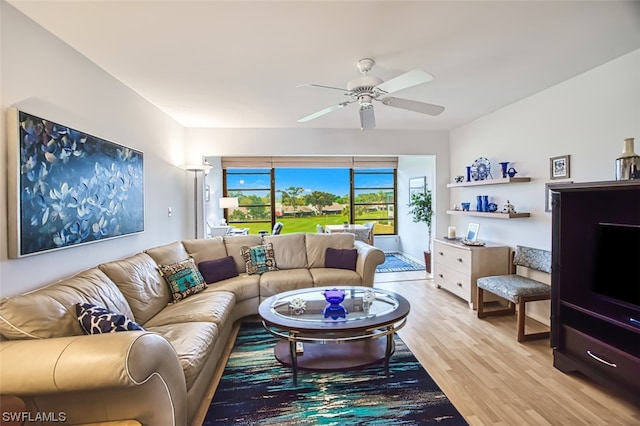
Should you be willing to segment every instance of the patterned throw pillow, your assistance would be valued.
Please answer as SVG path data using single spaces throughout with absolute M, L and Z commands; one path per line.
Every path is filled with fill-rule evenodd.
M 203 277 L 197 268 L 193 259 L 189 259 L 169 265 L 159 265 L 159 269 L 169 286 L 173 296 L 173 301 L 177 302 L 184 299 L 205 289 L 207 286 Z
M 246 270 L 248 274 L 261 274 L 265 272 L 278 270 L 275 260 L 273 246 L 271 242 L 266 244 L 252 247 L 245 246 L 241 247 L 241 252 L 246 264 Z
M 76 314 L 81 327 L 86 334 L 99 334 L 116 332 L 137 330 L 144 331 L 144 328 L 135 322 L 129 319 L 124 315 L 112 312 L 102 307 L 87 303 L 76 303 Z

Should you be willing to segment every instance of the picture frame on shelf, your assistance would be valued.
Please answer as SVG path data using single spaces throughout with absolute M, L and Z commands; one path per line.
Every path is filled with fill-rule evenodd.
M 479 228 L 479 224 L 477 223 L 470 223 L 469 222 L 467 231 L 465 236 L 465 240 L 473 242 L 477 241 L 478 234 Z
M 570 178 L 570 155 L 562 155 L 564 156 L 550 157 L 550 179 L 563 179 Z

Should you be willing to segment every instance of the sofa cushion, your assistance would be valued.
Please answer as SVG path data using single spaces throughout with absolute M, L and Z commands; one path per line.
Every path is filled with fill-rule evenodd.
M 236 299 L 236 303 L 238 303 L 248 299 L 259 298 L 260 294 L 259 286 L 261 275 L 253 275 L 243 274 L 236 277 L 218 282 L 213 286 L 209 286 L 206 291 L 212 290 L 215 291 L 225 291 L 233 293 Z
M 144 325 L 147 330 L 153 327 L 164 325 L 191 322 L 209 322 L 217 324 L 222 328 L 230 317 L 235 305 L 235 294 L 225 291 L 217 291 L 207 288 L 207 289 L 184 300 L 179 303 L 169 305 Z
M 264 243 L 272 243 L 276 262 L 279 269 L 307 268 L 307 261 L 305 241 L 305 233 L 294 233 L 292 234 L 285 234 L 266 236 L 264 238 Z
M 261 299 L 286 291 L 297 289 L 313 287 L 313 280 L 309 270 L 305 268 L 301 269 L 282 270 L 263 273 L 260 278 L 260 295 Z
M 98 266 L 118 287 L 123 294 L 130 306 L 133 313 L 133 317 L 138 323 L 143 324 L 156 314 L 172 301 L 172 295 L 169 287 L 161 274 L 155 261 L 147 253 L 138 253 L 138 254 L 119 260 L 102 264 Z
M 338 285 L 341 286 L 363 286 L 362 277 L 357 272 L 343 269 L 327 268 L 314 268 L 309 270 L 313 280 L 313 287 L 334 287 Z
M 355 238 L 354 234 L 348 233 L 318 234 L 308 233 L 305 238 L 307 255 L 309 268 L 325 268 L 325 261 L 326 249 L 330 247 L 337 249 L 349 249 L 354 248 L 354 244 Z
M 188 258 L 189 256 L 182 243 L 180 242 L 175 242 L 145 250 L 144 252 L 148 254 L 158 265 L 163 264 L 169 264 L 176 263 Z
M 0 333 L 8 339 L 42 339 L 85 334 L 77 320 L 75 309 L 76 303 L 85 302 L 101 306 L 111 311 L 121 313 L 128 317 L 133 319 L 133 314 L 125 298 L 116 285 L 97 267 L 79 273 L 73 276 L 43 288 L 18 296 L 2 299 L 0 303 Z
M 278 269 L 276 262 L 272 242 L 252 247 L 245 246 L 240 249 L 246 264 L 246 272 L 249 274 L 262 274 L 269 271 L 277 271 Z
M 200 239 L 195 239 L 182 241 L 182 243 L 189 256 L 193 258 L 196 264 L 198 264 L 203 261 L 222 258 L 227 256 L 227 252 L 224 240 L 221 236 L 216 237 Z
M 207 284 L 215 283 L 238 276 L 239 275 L 233 257 L 228 256 L 218 259 L 208 260 L 198 263 L 198 268 Z
M 236 264 L 237 270 L 241 273 L 246 272 L 246 263 L 240 249 L 244 246 L 253 246 L 262 244 L 262 238 L 258 235 L 247 235 L 245 236 L 224 236 L 223 238 L 228 255 L 233 257 Z
M 86 334 L 99 334 L 124 331 L 131 331 L 135 330 L 144 331 L 144 328 L 124 315 L 112 312 L 102 307 L 87 303 L 76 303 L 76 314 L 80 325 Z
M 335 249 L 330 247 L 326 249 L 325 260 L 325 267 L 330 268 L 345 269 L 355 271 L 358 254 L 357 249 Z
M 158 265 L 161 273 L 167 282 L 173 295 L 173 301 L 177 302 L 201 291 L 206 288 L 206 284 L 201 274 L 197 268 L 192 257 L 182 261 L 167 265 Z
M 187 391 L 189 391 L 199 375 L 208 358 L 211 356 L 215 347 L 215 343 L 219 335 L 219 329 L 217 325 L 209 322 L 188 322 L 148 328 L 148 330 L 163 336 L 173 347 L 177 355 L 183 370 L 186 382 Z

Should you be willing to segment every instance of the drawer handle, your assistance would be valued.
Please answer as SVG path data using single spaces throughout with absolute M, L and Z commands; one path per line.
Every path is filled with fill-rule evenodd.
M 459 282 L 455 284 L 457 284 L 457 286 L 462 287 L 462 283 Z
M 441 278 L 444 278 L 443 274 L 441 273 L 437 275 Z
M 598 361 L 608 366 L 612 367 L 617 368 L 617 366 L 615 363 L 611 363 L 606 361 L 599 357 L 595 355 L 589 350 L 586 351 L 586 352 L 589 356 Z
M 459 262 L 462 262 L 463 261 L 462 258 L 457 258 L 458 263 Z
M 440 252 L 437 253 L 442 256 L 443 254 L 444 253 L 440 251 Z

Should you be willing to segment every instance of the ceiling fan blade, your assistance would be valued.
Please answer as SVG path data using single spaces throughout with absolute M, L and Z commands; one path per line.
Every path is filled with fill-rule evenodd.
M 416 69 L 400 75 L 384 82 L 376 86 L 377 89 L 386 93 L 391 93 L 433 80 L 434 77 L 430 74 L 422 70 Z
M 328 107 L 323 109 L 301 118 L 296 121 L 302 123 L 303 123 L 314 119 L 331 112 L 342 108 L 348 105 L 350 103 L 348 102 L 344 102 L 339 104 Z
M 374 114 L 373 105 L 369 105 L 365 106 L 361 106 L 359 113 L 360 115 L 361 130 L 371 129 L 375 128 L 375 118 Z
M 296 86 L 297 88 L 304 87 L 312 87 L 326 89 L 336 90 L 340 91 L 344 93 L 348 93 L 349 92 L 347 89 L 329 86 L 314 84 L 303 84 Z
M 420 102 L 401 98 L 391 97 L 387 97 L 380 100 L 385 105 L 412 111 L 420 113 L 429 115 L 436 116 L 443 112 L 445 108 L 441 106 L 437 105 Z

